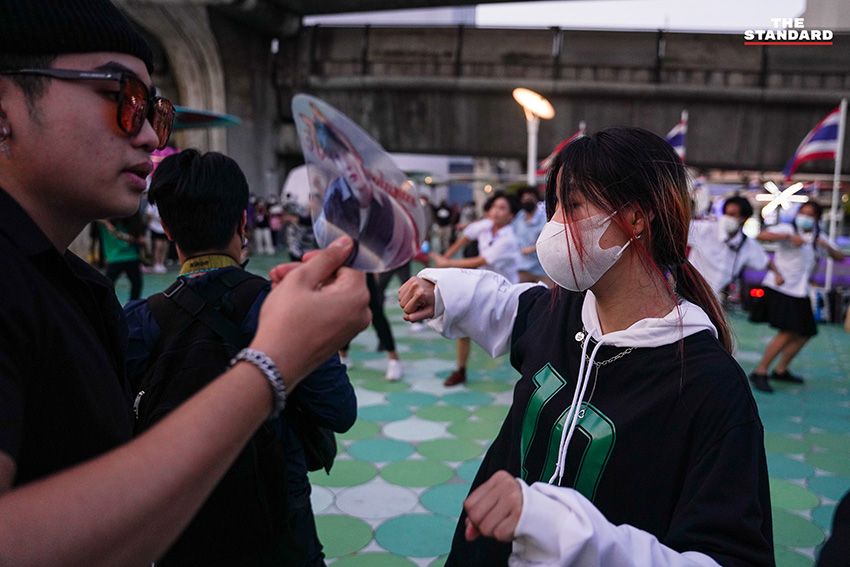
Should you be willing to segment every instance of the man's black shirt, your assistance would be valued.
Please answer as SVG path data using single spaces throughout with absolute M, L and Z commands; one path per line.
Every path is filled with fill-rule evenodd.
M 120 306 L 110 282 L 96 270 L 69 251 L 62 255 L 14 199 L 0 188 L 0 261 L 4 269 L 0 282 L 0 449 L 16 462 L 17 470 L 13 485 L 20 485 L 74 465 L 103 453 L 130 439 L 132 432 L 131 401 L 123 370 L 127 334 Z

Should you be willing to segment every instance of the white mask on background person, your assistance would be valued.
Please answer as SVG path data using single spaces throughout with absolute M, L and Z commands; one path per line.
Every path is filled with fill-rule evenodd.
M 602 213 L 573 222 L 572 228 L 566 224 L 551 220 L 547 222 L 538 238 L 536 246 L 539 261 L 547 275 L 556 283 L 567 290 L 576 291 L 585 291 L 595 284 L 617 261 L 630 243 L 605 249 L 600 247 L 599 240 L 610 224 L 613 216 Z M 573 231 L 580 232 L 585 254 L 581 254 Z M 575 262 L 575 269 L 570 265 Z
M 737 218 L 727 215 L 722 215 L 718 222 L 718 235 L 721 240 L 725 240 L 734 235 L 738 232 L 740 226 Z
M 805 231 L 805 232 L 813 230 L 815 223 L 815 218 L 810 216 L 801 214 L 796 216 L 794 222 L 798 230 Z

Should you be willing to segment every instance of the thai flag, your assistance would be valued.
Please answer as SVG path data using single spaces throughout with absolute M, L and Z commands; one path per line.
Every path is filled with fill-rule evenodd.
M 685 159 L 685 143 L 687 131 L 687 127 L 688 115 L 687 111 L 683 111 L 680 122 L 665 136 L 665 140 L 673 147 L 675 151 L 683 162 Z
M 551 154 L 539 162 L 538 168 L 536 174 L 538 176 L 546 176 L 553 163 L 555 158 L 562 148 L 574 140 L 585 135 L 585 122 L 581 121 L 578 130 L 568 138 L 559 143 Z
M 820 160 L 835 159 L 838 146 L 838 135 L 840 116 L 840 105 L 832 111 L 806 135 L 782 171 L 787 182 L 801 163 L 813 160 Z

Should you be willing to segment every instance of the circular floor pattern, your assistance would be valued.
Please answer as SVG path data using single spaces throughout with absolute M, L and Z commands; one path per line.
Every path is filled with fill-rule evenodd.
M 373 464 L 349 459 L 336 459 L 332 468 L 330 475 L 326 475 L 324 470 L 316 471 L 309 473 L 309 480 L 314 485 L 332 487 L 341 487 L 352 486 L 362 484 L 374 478 L 377 474 L 377 468 Z
M 808 480 L 808 487 L 818 493 L 832 500 L 839 501 L 850 489 L 850 477 L 842 476 L 826 475 L 828 476 L 817 476 L 813 477 Z
M 482 419 L 496 421 L 502 423 L 509 412 L 510 406 L 504 405 L 486 405 L 476 409 L 473 413 Z
M 809 558 L 801 554 L 794 551 L 783 549 L 775 549 L 775 558 L 777 567 L 812 567 L 813 561 Z
M 440 439 L 421 443 L 417 447 L 417 452 L 423 456 L 434 460 L 451 462 L 464 461 L 478 457 L 483 453 L 484 449 L 478 444 L 472 441 L 460 439 Z
M 468 494 L 470 486 L 467 484 L 455 484 L 457 483 L 437 486 L 430 488 L 423 493 L 421 497 L 421 502 L 424 507 L 430 511 L 441 515 L 456 519 L 461 515 L 463 502 Z
M 335 502 L 338 508 L 344 513 L 363 518 L 375 519 L 390 518 L 402 515 L 411 512 L 416 506 L 419 501 L 417 493 L 409 488 L 378 482 L 344 489 L 337 494 Z
M 316 524 L 319 538 L 323 545 L 325 556 L 330 557 L 338 557 L 357 552 L 368 544 L 372 538 L 372 528 L 364 521 L 353 517 L 341 515 L 322 515 L 316 517 Z
M 333 563 L 333 567 L 416 567 L 416 563 L 406 558 L 394 554 L 388 553 L 367 552 L 340 558 Z
M 482 459 L 473 459 L 475 460 L 468 461 L 459 465 L 456 472 L 461 479 L 471 483 L 474 479 L 481 465 Z
M 788 479 L 788 478 L 801 479 L 813 476 L 814 470 L 811 465 L 784 456 L 768 454 L 767 459 L 768 471 L 771 476 Z
M 486 393 L 503 392 L 513 389 L 514 385 L 507 382 L 485 381 L 480 382 L 471 382 L 467 384 L 467 388 L 473 391 Z
M 793 434 L 803 434 L 808 432 L 809 430 L 807 425 L 800 423 L 793 422 L 789 420 L 774 420 L 771 426 L 771 431 L 775 433 L 788 435 Z
M 432 421 L 424 420 L 417 418 L 411 418 L 400 421 L 395 421 L 384 426 L 383 431 L 385 436 L 403 441 L 416 442 L 438 439 L 446 436 L 446 425 Z
M 826 415 L 820 413 L 812 415 L 809 415 L 806 420 L 808 426 L 840 433 L 850 433 L 850 419 L 847 419 L 847 415 L 838 416 L 834 415 Z
M 358 460 L 375 463 L 394 462 L 403 460 L 414 453 L 415 448 L 409 443 L 393 439 L 375 438 L 353 442 L 346 450 L 349 455 Z
M 461 407 L 445 405 L 432 405 L 417 409 L 415 413 L 418 417 L 432 421 L 455 422 L 467 420 L 471 412 Z
M 485 420 L 468 421 L 451 424 L 448 428 L 448 432 L 462 439 L 487 440 L 491 440 L 496 437 L 501 427 L 501 423 L 495 421 Z
M 444 463 L 430 460 L 410 460 L 386 465 L 380 472 L 381 478 L 394 485 L 413 487 L 424 487 L 433 486 L 447 482 L 454 476 L 454 471 Z
M 818 495 L 812 491 L 796 484 L 779 479 L 773 478 L 769 482 L 770 486 L 771 504 L 774 509 L 809 510 L 813 509 L 820 503 Z
M 391 519 L 379 526 L 375 534 L 377 542 L 387 550 L 405 557 L 429 557 L 446 554 L 450 550 L 451 542 L 456 522 L 451 519 L 442 516 L 427 514 L 412 514 Z
M 380 378 L 367 379 L 362 382 L 361 387 L 367 390 L 378 392 L 383 392 L 387 393 L 404 391 L 410 388 L 409 384 L 403 381 L 388 381 L 384 379 L 383 374 L 381 374 Z
M 311 487 L 311 494 L 310 496 L 312 508 L 315 514 L 320 514 L 330 507 L 334 502 L 334 494 L 329 488 L 316 485 Z
M 405 419 L 410 416 L 411 412 L 408 408 L 401 406 L 389 404 L 377 404 L 358 409 L 358 417 L 364 420 L 385 423 L 397 421 Z
M 438 396 L 422 392 L 410 391 L 393 393 L 386 396 L 388 402 L 395 405 L 418 407 L 427 406 L 431 406 L 439 400 Z
M 443 403 L 450 405 L 465 407 L 474 406 L 482 406 L 491 403 L 493 400 L 492 396 L 484 393 L 467 391 L 465 392 L 456 392 L 442 396 Z
M 337 434 L 337 439 L 348 440 L 357 440 L 370 438 L 376 436 L 380 431 L 380 426 L 372 422 L 361 419 L 358 419 L 352 427 L 346 432 L 341 434 Z
M 774 541 L 786 547 L 794 547 L 799 548 L 814 547 L 820 544 L 824 539 L 824 531 L 812 523 L 801 517 L 784 510 L 773 509 L 773 516 Z
M 811 443 L 804 440 L 793 438 L 786 435 L 781 435 L 773 433 L 765 433 L 765 448 L 767 452 L 783 454 L 804 454 L 811 451 Z
M 836 505 L 829 505 L 827 506 L 821 506 L 812 510 L 812 518 L 816 523 L 819 526 L 826 532 L 830 532 L 832 529 L 834 514 Z
M 850 435 L 842 434 L 813 432 L 805 436 L 805 440 L 813 445 L 832 451 L 839 452 L 850 453 Z
M 831 452 L 813 453 L 806 456 L 806 461 L 812 465 L 818 468 L 831 473 L 847 477 L 850 476 L 850 460 L 846 454 Z

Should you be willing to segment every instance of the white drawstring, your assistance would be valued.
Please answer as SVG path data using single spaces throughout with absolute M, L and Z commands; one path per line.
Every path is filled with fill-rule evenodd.
M 586 354 L 590 339 L 589 332 L 582 348 L 582 353 L 580 366 L 578 374 L 579 378 L 570 408 L 563 426 L 559 450 L 558 459 L 554 473 L 548 482 L 551 486 L 556 479 L 559 486 L 564 474 L 566 455 L 568 446 L 578 422 L 579 407 L 582 402 L 593 368 L 593 362 L 598 351 L 604 341 L 604 337 L 601 338 L 594 348 L 588 360 Z

